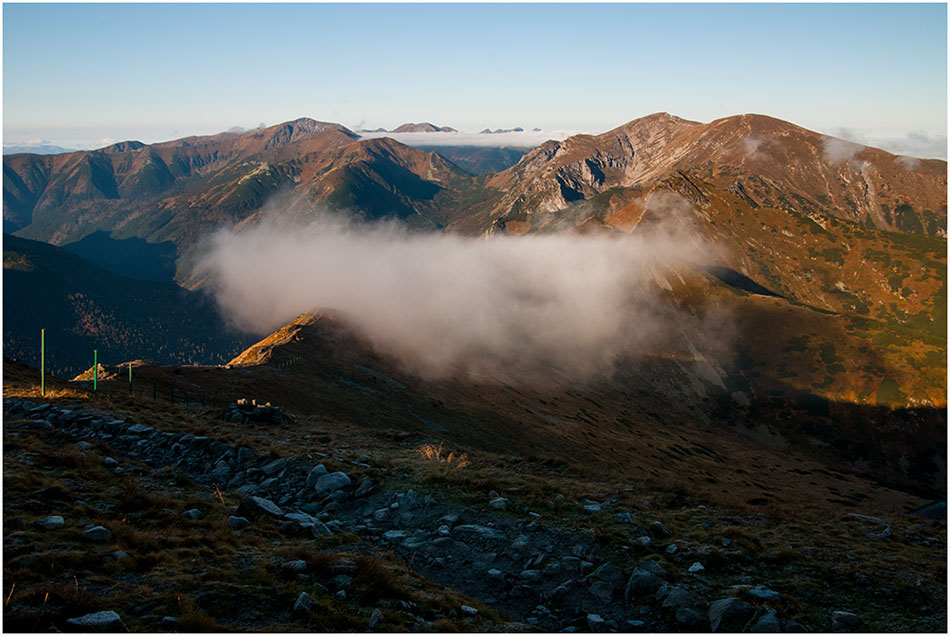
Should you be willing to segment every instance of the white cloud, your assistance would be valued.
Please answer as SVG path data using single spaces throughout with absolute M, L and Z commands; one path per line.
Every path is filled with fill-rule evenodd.
M 722 316 L 712 324 L 661 300 L 661 290 L 653 283 L 656 272 L 679 259 L 703 263 L 708 252 L 663 198 L 650 202 L 663 222 L 641 235 L 581 235 L 567 233 L 513 237 L 468 238 L 446 233 L 412 233 L 396 224 L 356 226 L 325 218 L 305 227 L 268 222 L 235 234 L 222 229 L 203 246 L 202 275 L 208 275 L 221 307 L 243 328 L 265 333 L 316 307 L 339 310 L 381 350 L 399 358 L 409 370 L 427 377 L 508 373 L 523 379 L 530 377 L 579 380 L 610 372 L 618 357 L 642 353 L 689 332 L 691 339 L 718 341 L 724 330 Z
M 920 130 L 906 132 L 862 130 L 842 127 L 830 130 L 832 134 L 837 137 L 864 145 L 882 149 L 895 154 L 908 156 L 910 158 L 930 158 L 947 159 L 948 153 L 948 139 L 946 133 L 932 133 Z

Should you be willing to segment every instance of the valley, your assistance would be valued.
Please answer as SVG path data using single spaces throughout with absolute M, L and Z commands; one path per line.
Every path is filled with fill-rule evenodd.
M 853 144 L 762 115 L 737 115 L 704 124 L 657 112 L 598 135 L 579 135 L 530 149 L 409 147 L 386 137 L 366 139 L 340 125 L 303 118 L 271 127 L 147 145 L 128 141 L 90 152 L 4 155 L 4 581 L 13 584 L 3 616 L 16 630 L 70 629 L 70 619 L 111 609 L 131 631 L 946 631 L 947 164 Z M 340 227 L 340 253 L 395 254 L 389 270 L 346 255 L 317 272 L 311 254 L 330 247 L 306 239 Z M 233 241 L 230 256 L 252 273 L 232 298 L 217 244 L 263 231 L 267 242 Z M 620 298 L 618 327 L 575 305 L 600 291 Z M 448 237 L 456 253 L 516 255 L 470 267 L 442 248 L 415 251 L 429 237 Z M 445 297 L 432 322 L 414 321 L 392 307 Z M 38 329 L 48 334 L 46 396 L 39 390 Z M 243 314 L 269 316 L 252 333 L 234 328 Z M 486 341 L 453 341 L 454 326 L 465 323 Z M 271 294 L 286 289 L 301 301 L 277 312 Z M 524 309 L 533 319 L 494 323 L 493 314 Z M 597 261 L 597 281 L 562 263 Z M 326 279 L 328 303 L 304 283 Z M 565 241 L 560 253 L 536 247 L 552 237 Z M 107 528 L 106 539 L 85 539 L 86 526 Z M 533 349 L 550 331 L 554 349 Z M 427 366 L 405 353 L 422 349 Z

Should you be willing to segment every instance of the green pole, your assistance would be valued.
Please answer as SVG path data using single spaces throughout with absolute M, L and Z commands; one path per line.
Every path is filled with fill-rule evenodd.
M 97 350 L 94 350 L 94 392 L 97 392 L 97 379 L 98 373 L 97 354 Z
M 41 395 L 45 398 L 45 327 L 41 331 Z

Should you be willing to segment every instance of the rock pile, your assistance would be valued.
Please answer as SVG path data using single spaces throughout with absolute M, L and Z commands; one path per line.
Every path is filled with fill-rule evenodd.
M 359 536 L 365 543 L 398 553 L 425 577 L 460 590 L 542 631 L 801 631 L 804 627 L 782 615 L 787 609 L 780 593 L 761 583 L 742 590 L 723 590 L 707 577 L 698 561 L 721 548 L 691 544 L 656 520 L 637 519 L 628 511 L 618 512 L 629 531 L 630 549 L 643 556 L 631 571 L 603 557 L 582 534 L 549 526 L 540 513 L 521 518 L 509 514 L 513 503 L 496 495 L 479 506 L 468 507 L 412 490 L 399 492 L 362 478 L 356 487 L 351 476 L 304 458 L 263 457 L 247 447 L 236 448 L 210 437 L 163 431 L 125 421 L 94 409 L 67 409 L 6 398 L 5 412 L 29 418 L 67 441 L 94 440 L 111 445 L 116 458 L 130 457 L 155 467 L 172 466 L 198 483 L 216 484 L 244 497 L 232 511 L 227 523 L 236 533 L 252 532 L 257 524 L 276 523 L 283 534 L 296 537 L 323 537 L 347 532 Z M 303 593 L 292 608 L 295 615 L 306 615 L 313 607 L 313 598 Z M 49 516 L 35 522 L 54 533 L 64 526 L 61 517 Z M 107 528 L 91 527 L 82 533 L 88 541 L 106 541 Z M 857 621 L 841 612 L 834 619 L 840 629 L 853 629 Z M 184 518 L 200 519 L 204 512 L 195 508 L 184 512 Z M 373 612 L 370 630 L 381 624 L 382 612 Z M 467 605 L 458 611 L 471 619 L 479 614 Z M 295 571 L 302 563 L 290 561 L 282 566 Z M 345 597 L 345 584 L 337 586 Z

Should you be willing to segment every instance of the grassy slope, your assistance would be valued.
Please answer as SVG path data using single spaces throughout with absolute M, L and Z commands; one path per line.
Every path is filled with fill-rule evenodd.
M 819 629 L 830 630 L 829 613 L 840 608 L 859 613 L 874 631 L 940 631 L 945 629 L 945 522 L 936 527 L 901 514 L 902 505 L 919 501 L 785 449 L 776 453 L 762 447 L 740 454 L 741 441 L 714 448 L 704 445 L 706 454 L 721 452 L 739 478 L 767 483 L 772 455 L 784 457 L 783 489 L 793 505 L 758 507 L 734 500 L 743 490 L 739 482 L 724 482 L 707 491 L 688 481 L 660 485 L 630 480 L 617 474 L 565 470 L 564 463 L 537 461 L 503 449 L 493 452 L 455 440 L 448 447 L 467 454 L 470 466 L 452 471 L 426 461 L 414 452 L 424 442 L 453 436 L 403 428 L 398 420 L 370 422 L 332 402 L 317 402 L 305 413 L 298 410 L 278 441 L 269 426 L 225 424 L 217 411 L 107 393 L 94 397 L 70 385 L 53 381 L 56 405 L 93 405 L 160 429 L 204 434 L 284 457 L 316 450 L 388 469 L 369 474 L 385 487 L 413 488 L 454 498 L 461 506 L 483 506 L 493 489 L 512 500 L 510 508 L 543 510 L 547 522 L 585 536 L 627 571 L 645 557 L 658 559 L 677 581 L 690 577 L 676 559 L 631 545 L 627 527 L 606 518 L 593 520 L 579 509 L 582 498 L 614 499 L 638 519 L 660 519 L 681 545 L 711 545 L 717 548 L 705 561 L 710 595 L 726 595 L 731 586 L 764 582 L 781 593 L 780 612 Z M 126 460 L 126 473 L 114 476 L 100 465 L 108 449 L 99 443 L 83 453 L 20 421 L 5 422 L 4 459 L 5 582 L 16 585 L 4 615 L 10 629 L 36 630 L 90 610 L 117 609 L 132 630 L 160 631 L 162 615 L 180 619 L 179 630 L 363 630 L 377 597 L 412 599 L 431 630 L 505 630 L 504 619 L 473 600 L 424 580 L 392 554 L 375 552 L 354 537 L 345 535 L 328 543 L 286 539 L 270 526 L 255 526 L 254 532 L 235 533 L 226 526 L 227 509 L 211 492 L 169 472 Z M 698 460 L 701 448 L 679 439 L 684 430 L 668 426 L 650 436 L 662 452 L 642 460 L 657 467 L 672 462 L 682 471 L 689 462 L 677 462 L 677 454 L 690 448 Z M 313 583 L 329 584 L 332 564 L 345 560 L 357 563 L 356 581 L 346 601 L 314 591 Z M 843 515 L 854 510 L 885 516 L 894 533 L 890 542 L 869 541 L 864 532 L 873 529 Z M 6 364 L 4 395 L 37 395 L 32 371 Z M 74 538 L 85 523 L 106 522 L 115 532 L 114 542 L 94 549 Z M 817 500 L 824 488 L 865 494 L 850 501 L 802 507 L 788 485 L 791 477 L 798 491 Z M 308 620 L 291 617 L 288 609 L 301 589 L 315 593 L 323 608 Z M 307 582 L 282 575 L 279 563 L 301 557 L 312 565 Z M 45 533 L 31 525 L 34 519 L 56 512 L 67 515 L 69 527 Z M 421 629 L 403 610 L 384 610 L 387 630 Z M 483 608 L 479 619 L 462 623 L 447 614 L 462 602 Z M 196 506 L 207 512 L 201 521 L 183 521 L 177 513 Z M 118 562 L 100 556 L 118 548 L 132 557 Z M 52 487 L 55 505 L 33 492 Z M 936 546 L 921 543 L 921 536 L 938 536 Z M 328 468 L 353 470 L 328 459 Z M 224 505 L 237 499 L 225 491 Z

